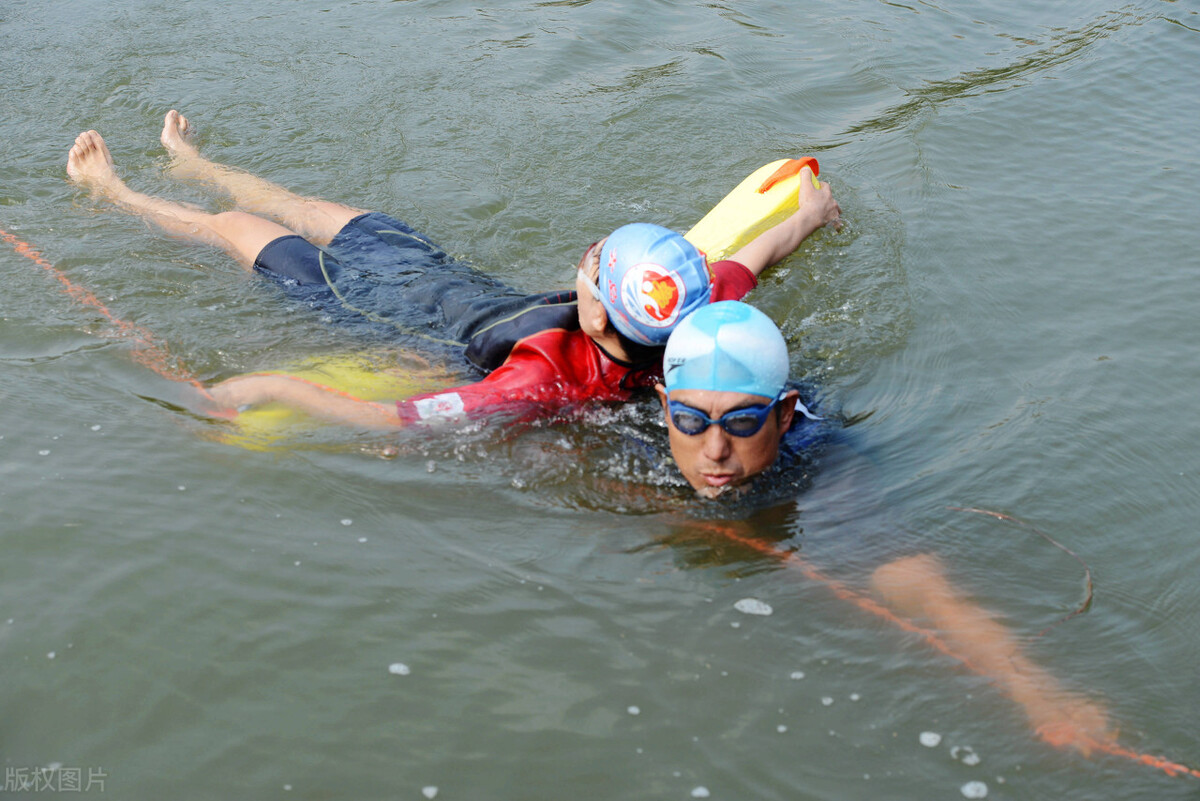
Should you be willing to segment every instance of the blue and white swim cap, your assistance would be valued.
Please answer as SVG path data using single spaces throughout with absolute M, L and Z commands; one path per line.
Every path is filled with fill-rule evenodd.
M 620 227 L 609 236 L 601 249 L 599 281 L 601 300 L 612 323 L 619 332 L 635 342 L 650 346 L 662 346 L 679 320 L 708 303 L 711 292 L 711 277 L 705 256 L 681 235 L 661 226 L 645 223 L 635 223 Z
M 667 391 L 682 390 L 726 391 L 757 395 L 773 400 L 784 390 L 789 371 L 787 346 L 777 326 L 761 311 L 740 301 L 722 301 L 703 307 L 684 319 L 670 335 L 664 355 L 664 375 Z

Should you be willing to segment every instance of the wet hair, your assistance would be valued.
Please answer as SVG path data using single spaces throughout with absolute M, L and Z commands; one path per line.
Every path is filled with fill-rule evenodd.
M 646 345 L 633 341 L 617 330 L 609 320 L 606 326 L 615 333 L 631 364 L 640 367 L 644 367 L 661 364 L 665 350 L 665 345 L 655 346 Z

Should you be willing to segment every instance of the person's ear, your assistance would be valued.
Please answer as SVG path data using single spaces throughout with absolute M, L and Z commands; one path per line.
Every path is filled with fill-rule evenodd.
M 590 314 L 591 319 L 589 321 L 592 330 L 598 331 L 606 333 L 610 333 L 610 328 L 609 319 L 605 308 L 602 303 L 598 301 L 591 304 L 592 308 Z
M 799 398 L 799 391 L 790 389 L 783 399 L 779 402 L 777 406 L 780 424 L 780 433 L 781 439 L 785 432 L 789 430 L 794 417 L 796 405 Z

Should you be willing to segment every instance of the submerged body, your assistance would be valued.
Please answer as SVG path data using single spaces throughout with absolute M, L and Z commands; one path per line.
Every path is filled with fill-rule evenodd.
M 780 332 L 765 314 L 743 303 L 730 301 L 709 305 L 692 315 L 672 333 L 665 354 L 665 382 L 656 386 L 664 410 L 672 455 L 685 478 L 701 497 L 714 498 L 751 487 L 755 478 L 775 466 L 795 421 L 808 421 L 814 416 L 798 402 L 798 391 L 787 386 L 787 347 Z M 1022 707 L 1039 736 L 1056 745 L 1069 746 L 1085 752 L 1115 741 L 1103 707 L 1064 689 L 1052 675 L 1027 657 L 1018 639 L 989 612 L 974 603 L 951 583 L 939 558 L 923 552 L 891 561 L 873 570 L 870 586 L 891 611 L 940 633 L 949 653 L 991 679 Z

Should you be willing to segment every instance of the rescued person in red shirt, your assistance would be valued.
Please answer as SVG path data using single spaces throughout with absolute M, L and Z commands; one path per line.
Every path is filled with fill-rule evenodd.
M 361 427 L 388 428 L 424 421 L 505 413 L 524 419 L 589 401 L 625 401 L 639 388 L 651 388 L 661 373 L 662 347 L 677 321 L 710 301 L 740 298 L 756 286 L 759 273 L 792 253 L 811 232 L 838 220 L 840 210 L 827 184 L 813 185 L 811 173 L 801 175 L 797 212 L 725 260 L 712 264 L 680 234 L 644 222 L 624 226 L 586 249 L 578 265 L 575 290 L 530 295 L 518 292 L 458 261 L 398 219 L 334 202 L 302 197 L 263 179 L 204 159 L 190 140 L 190 123 L 174 109 L 166 114 L 160 139 L 173 158 L 175 175 L 205 183 L 231 196 L 240 210 L 217 213 L 136 192 L 117 176 L 108 146 L 96 131 L 80 133 L 68 156 L 67 173 L 73 181 L 171 234 L 224 249 L 244 267 L 276 279 L 284 291 L 344 325 L 367 329 L 396 341 L 407 337 L 463 355 L 481 379 L 455 388 L 385 403 L 364 401 L 294 377 L 279 375 L 247 375 L 212 386 L 197 410 L 226 418 L 255 405 L 279 402 L 320 418 Z
M 764 313 L 742 302 L 726 301 L 705 306 L 684 319 L 669 336 L 664 358 L 664 383 L 656 386 L 665 414 L 672 456 L 684 477 L 700 496 L 711 499 L 751 487 L 753 479 L 775 464 L 782 441 L 796 422 L 814 418 L 787 384 L 789 363 L 786 344 L 777 327 Z M 1024 653 L 1019 640 L 991 613 L 972 602 L 951 583 L 939 558 L 927 553 L 900 557 L 873 570 L 870 583 L 874 596 L 894 612 L 936 632 L 960 661 L 988 678 L 1020 705 L 1039 736 L 1054 745 L 1074 748 L 1085 753 L 1100 745 L 1116 742 L 1103 707 L 1068 690 Z

